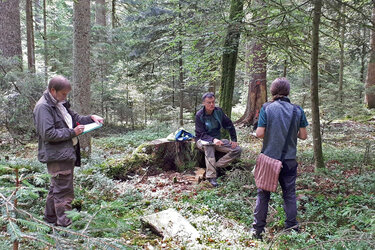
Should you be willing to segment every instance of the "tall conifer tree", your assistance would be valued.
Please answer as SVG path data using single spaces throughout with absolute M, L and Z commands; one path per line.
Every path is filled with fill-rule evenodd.
M 321 0 L 315 0 L 314 3 L 313 17 L 312 34 L 311 66 L 311 99 L 312 121 L 313 141 L 315 168 L 324 168 L 324 162 L 323 158 L 321 138 L 320 125 L 319 97 L 318 61 L 319 51 L 319 28 L 321 16 L 322 2 Z
M 235 73 L 237 60 L 239 41 L 241 32 L 241 24 L 243 16 L 243 0 L 231 0 L 231 5 L 230 9 L 229 22 L 227 33 L 224 44 L 224 49 L 222 57 L 222 71 L 220 91 L 220 105 L 227 116 L 231 117 L 233 94 L 235 77 Z
M 90 0 L 81 0 L 79 1 L 74 1 L 74 7 L 73 24 L 74 28 L 73 41 L 73 94 L 74 108 L 79 114 L 88 115 L 91 113 L 91 109 L 90 78 L 90 48 L 89 44 L 90 32 Z M 90 134 L 86 134 L 80 137 L 80 146 L 85 152 L 84 156 L 89 156 L 91 153 L 91 138 Z

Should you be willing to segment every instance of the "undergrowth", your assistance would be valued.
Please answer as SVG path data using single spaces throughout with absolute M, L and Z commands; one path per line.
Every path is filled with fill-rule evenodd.
M 153 189 L 158 182 L 150 182 L 145 187 L 137 185 L 144 176 L 133 176 L 134 180 L 123 182 L 110 179 L 102 166 L 104 162 L 115 162 L 125 158 L 137 147 L 144 142 L 167 136 L 171 129 L 161 126 L 93 140 L 93 154 L 91 159 L 85 162 L 84 166 L 75 170 L 75 199 L 73 203 L 73 211 L 68 212 L 74 223 L 68 228 L 62 228 L 42 222 L 43 212 L 49 181 L 45 165 L 36 161 L 36 151 L 26 153 L 21 158 L 14 147 L 11 152 L 1 155 L 0 168 L 0 197 L 1 219 L 0 249 L 7 249 L 16 242 L 24 249 L 39 249 L 49 247 L 83 249 L 118 249 L 159 247 L 172 248 L 185 248 L 186 244 L 176 239 L 162 239 L 143 226 L 140 221 L 140 217 L 172 207 L 175 208 L 197 228 L 201 235 L 199 243 L 203 248 L 232 248 L 237 249 L 252 248 L 301 249 L 375 249 L 375 190 L 374 141 L 369 138 L 375 134 L 370 126 L 347 121 L 343 124 L 331 125 L 323 139 L 323 145 L 326 168 L 318 171 L 313 168 L 313 155 L 311 138 L 299 144 L 298 161 L 300 165 L 297 178 L 298 220 L 300 224 L 301 233 L 288 233 L 283 230 L 285 216 L 281 192 L 273 193 L 271 197 L 266 233 L 264 242 L 255 241 L 250 238 L 249 231 L 253 222 L 253 214 L 256 198 L 256 189 L 251 171 L 257 153 L 261 145 L 260 141 L 249 135 L 250 131 L 246 128 L 239 130 L 240 140 L 243 150 L 242 160 L 218 180 L 220 187 L 215 189 L 201 183 L 191 191 L 173 190 L 165 195 L 155 195 Z M 36 150 L 34 145 L 22 146 L 22 150 Z M 348 133 L 355 134 L 348 140 Z M 35 155 L 28 159 L 26 155 Z

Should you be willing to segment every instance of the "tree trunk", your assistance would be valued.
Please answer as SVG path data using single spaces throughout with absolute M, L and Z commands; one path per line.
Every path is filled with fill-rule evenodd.
M 174 70 L 175 70 L 173 66 L 172 69 L 173 67 L 172 80 L 172 107 L 175 108 L 175 97 L 176 93 L 174 92 L 176 92 L 175 81 L 175 75 Z
M 216 94 L 216 87 L 218 84 L 218 77 L 215 76 L 212 80 L 210 80 L 208 88 L 208 92 L 212 92 L 212 93 Z M 210 61 L 210 72 L 216 72 L 218 69 L 218 64 L 216 63 L 216 59 L 212 57 Z
M 145 143 L 138 147 L 135 153 L 142 153 L 151 154 L 153 157 L 153 162 L 152 160 L 153 167 L 161 169 L 165 171 L 175 170 L 180 171 L 186 170 L 187 166 L 193 168 L 198 165 L 197 158 L 199 151 L 194 145 L 196 143 L 193 141 L 170 141 L 164 138 L 165 139 L 157 139 L 153 141 Z
M 74 109 L 80 114 L 85 115 L 89 115 L 91 111 L 90 77 L 90 49 L 89 45 L 90 29 L 90 0 L 81 0 L 79 1 L 74 1 L 73 26 L 74 26 L 73 43 L 73 84 L 74 82 L 73 92 Z M 84 156 L 89 157 L 91 153 L 91 135 L 88 133 L 79 137 Z
M 111 14 L 112 20 L 112 27 L 114 30 L 117 26 L 116 8 L 116 0 L 112 0 L 112 10 Z
M 47 10 L 46 1 L 47 0 L 43 0 L 43 31 L 44 49 L 44 73 L 45 83 L 47 86 L 48 78 L 48 56 L 47 31 L 47 13 L 46 8 Z
M 22 62 L 22 57 L 21 34 L 20 17 L 19 0 L 14 0 L 10 1 L 0 1 L 0 51 L 5 58 L 17 57 L 18 60 L 9 68 L 4 69 L 7 70 L 13 69 L 23 70 Z
M 231 117 L 232 104 L 236 65 L 238 52 L 238 48 L 241 31 L 241 23 L 243 15 L 243 0 L 231 0 L 231 4 L 229 20 L 230 23 L 227 30 L 227 33 L 224 44 L 224 51 L 222 57 L 222 71 L 220 91 L 220 96 L 219 103 L 225 114 L 229 117 Z
M 184 102 L 184 77 L 183 58 L 183 45 L 181 40 L 183 35 L 182 26 L 182 11 L 181 0 L 179 0 L 178 4 L 179 12 L 179 23 L 180 23 L 178 32 L 180 37 L 180 39 L 178 43 L 178 51 L 179 59 L 178 57 L 179 75 L 179 121 L 180 127 L 184 125 L 183 117 L 183 113 L 184 109 L 183 110 Z
M 287 75 L 287 67 L 288 65 L 287 60 L 284 60 L 283 75 L 283 77 L 286 77 Z
M 369 109 L 375 108 L 375 28 L 373 24 L 371 31 L 370 50 L 370 59 L 369 59 L 367 75 L 365 87 L 366 92 L 365 97 L 365 101 Z M 372 22 L 374 25 L 375 21 L 375 2 L 373 2 L 372 17 Z
M 266 54 L 264 50 L 263 45 L 254 41 L 251 45 L 247 44 L 248 47 L 252 47 L 246 50 L 247 52 L 246 72 L 249 76 L 248 87 L 248 95 L 246 109 L 244 114 L 236 123 L 247 126 L 253 125 L 255 121 L 257 121 L 261 107 L 267 100 L 267 86 L 266 82 L 267 72 L 267 61 Z
M 106 9 L 105 0 L 96 0 L 96 12 L 95 16 L 96 24 L 102 26 L 106 26 Z
M 340 60 L 339 79 L 339 94 L 338 98 L 340 105 L 341 106 L 342 106 L 343 100 L 343 91 L 344 71 L 344 59 L 345 37 L 345 28 L 346 24 L 345 19 L 346 18 L 341 15 L 340 16 L 339 26 L 340 28 L 340 40 L 339 44 L 340 50 Z M 345 5 L 342 5 L 342 13 L 344 16 L 346 8 Z M 339 109 L 342 110 L 342 109 L 343 108 Z
M 100 55 L 105 55 L 103 54 L 107 52 L 101 46 L 97 47 L 96 45 L 97 51 L 95 51 L 96 56 L 97 55 L 95 64 L 98 70 L 95 70 L 97 73 L 95 77 L 96 78 L 96 82 L 100 82 L 102 87 L 101 92 L 101 113 L 104 118 L 104 86 L 107 81 L 107 76 L 108 72 L 107 61 Z M 105 0 L 96 0 L 95 9 L 96 10 L 95 15 L 95 20 L 97 25 L 103 27 L 102 29 L 97 30 L 97 36 L 92 40 L 99 43 L 107 43 L 107 36 L 106 31 L 104 28 L 106 26 L 106 9 Z
M 179 122 L 180 126 L 182 126 L 184 125 L 183 118 L 183 114 L 184 96 L 184 87 L 183 70 L 182 49 L 182 41 L 179 41 L 179 82 L 180 86 L 179 93 L 180 93 L 179 97 L 180 101 L 179 106 L 180 106 L 179 117 Z
M 32 0 L 26 0 L 26 16 L 27 36 L 27 50 L 28 64 L 28 68 L 30 72 L 35 73 L 35 48 L 34 37 L 33 18 L 33 13 Z
M 361 54 L 361 60 L 360 77 L 360 81 L 365 84 L 366 83 L 365 76 L 365 69 L 366 59 L 367 51 L 366 47 L 367 47 L 365 42 L 362 43 Z M 362 39 L 365 40 L 366 40 L 367 34 L 367 28 L 365 27 L 363 27 L 363 34 Z
M 311 99 L 312 121 L 313 143 L 315 163 L 315 168 L 319 169 L 324 167 L 324 162 L 323 158 L 321 138 L 320 127 L 319 104 L 318 68 L 319 42 L 319 29 L 321 13 L 322 4 L 322 0 L 315 0 L 314 3 L 313 19 L 312 34 L 312 41 L 311 64 Z
M 144 122 L 146 128 L 147 125 L 147 97 L 148 97 L 147 93 L 145 93 L 144 98 Z

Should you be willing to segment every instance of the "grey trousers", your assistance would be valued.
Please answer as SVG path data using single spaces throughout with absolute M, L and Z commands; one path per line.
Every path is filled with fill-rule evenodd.
M 203 151 L 205 155 L 206 171 L 206 178 L 215 178 L 217 177 L 217 173 L 216 169 L 225 167 L 231 162 L 237 158 L 239 158 L 241 154 L 242 149 L 238 146 L 236 148 L 232 148 L 229 140 L 225 139 L 222 139 L 223 144 L 222 146 L 212 145 L 202 145 L 201 140 L 198 140 L 196 145 L 199 149 Z M 223 157 L 221 157 L 216 163 L 215 155 L 215 151 L 218 151 L 226 153 Z
M 297 206 L 296 199 L 295 186 L 297 174 L 297 168 L 298 164 L 296 160 L 284 160 L 282 169 L 279 176 L 279 182 L 282 189 L 284 204 L 284 210 L 286 214 L 285 229 L 293 228 L 297 230 L 298 223 L 296 219 L 297 215 Z M 254 219 L 253 228 L 259 233 L 263 232 L 266 225 L 266 221 L 268 210 L 268 205 L 270 198 L 270 192 L 261 189 L 257 189 L 257 195 L 256 206 L 254 212 Z
M 51 176 L 50 186 L 49 191 L 46 202 L 45 215 L 44 219 L 49 223 L 53 223 L 59 226 L 67 226 L 71 224 L 71 220 L 67 218 L 65 212 L 72 210 L 71 204 L 74 198 L 73 180 L 74 166 L 74 161 L 65 161 L 63 162 L 55 162 L 47 163 L 48 172 Z

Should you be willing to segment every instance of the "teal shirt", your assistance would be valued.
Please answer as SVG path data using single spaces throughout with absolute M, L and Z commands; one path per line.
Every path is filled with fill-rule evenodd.
M 212 115 L 207 115 L 205 114 L 203 118 L 204 120 L 205 125 L 208 130 L 208 134 L 213 137 L 219 139 L 221 139 L 220 126 L 220 125 L 216 118 Z

